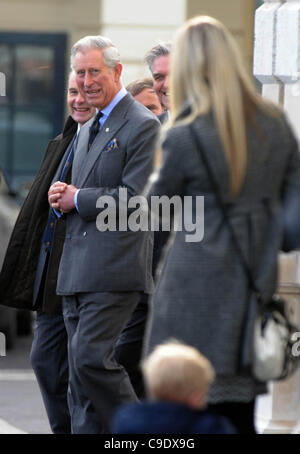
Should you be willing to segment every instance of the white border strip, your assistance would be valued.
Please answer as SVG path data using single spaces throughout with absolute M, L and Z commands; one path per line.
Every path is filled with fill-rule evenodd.
M 18 370 L 2 370 L 2 372 L 0 368 L 0 381 L 36 381 L 35 373 L 31 370 L 22 369 Z
M 28 432 L 23 431 L 9 424 L 9 423 L 2 419 L 0 419 L 0 434 L 28 434 Z

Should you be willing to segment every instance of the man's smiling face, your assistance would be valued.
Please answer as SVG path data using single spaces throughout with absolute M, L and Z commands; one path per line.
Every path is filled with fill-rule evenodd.
M 164 55 L 156 58 L 153 62 L 153 70 L 154 88 L 160 99 L 162 105 L 168 110 L 170 102 L 169 95 L 169 83 L 170 61 L 170 54 L 168 55 Z
M 83 52 L 79 52 L 75 55 L 74 62 L 74 68 L 76 75 L 76 81 L 80 90 L 83 92 L 86 99 L 89 104 L 101 110 L 110 104 L 110 103 L 121 88 L 121 77 L 122 67 L 121 63 L 117 63 L 116 68 L 111 68 L 106 65 L 103 60 L 103 51 L 100 49 L 88 48 Z
M 95 114 L 95 110 L 92 106 L 87 103 L 85 99 L 79 91 L 76 81 L 75 73 L 71 73 L 69 77 L 68 90 L 67 101 L 69 109 L 70 114 L 75 121 L 82 125 L 86 122 Z

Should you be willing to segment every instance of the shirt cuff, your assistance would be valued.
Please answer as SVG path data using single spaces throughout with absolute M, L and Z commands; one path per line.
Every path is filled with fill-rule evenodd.
M 62 213 L 59 211 L 55 209 L 53 209 L 54 212 L 57 218 L 61 218 L 62 217 Z
M 78 197 L 78 194 L 80 190 L 79 189 L 75 192 L 74 197 L 74 202 L 77 212 L 79 212 L 77 201 Z

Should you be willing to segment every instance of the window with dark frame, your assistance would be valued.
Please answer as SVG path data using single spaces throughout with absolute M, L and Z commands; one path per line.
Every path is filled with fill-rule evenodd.
M 10 192 L 17 195 L 20 199 L 24 198 L 38 169 L 48 141 L 61 132 L 64 120 L 65 80 L 65 68 L 66 34 L 26 33 L 6 33 L 0 33 L 0 71 L 5 77 L 5 96 L 0 96 L 0 167 L 8 184 Z

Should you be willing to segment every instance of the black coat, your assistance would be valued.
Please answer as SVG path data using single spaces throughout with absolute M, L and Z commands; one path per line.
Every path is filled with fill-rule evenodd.
M 0 276 L 0 304 L 21 309 L 26 309 L 33 310 L 33 291 L 37 266 L 43 234 L 47 222 L 49 210 L 48 197 L 48 191 L 58 166 L 69 144 L 77 129 L 77 123 L 69 116 L 65 125 L 63 133 L 58 136 L 49 143 L 43 160 L 41 166 L 18 216 L 6 253 Z M 60 313 L 60 309 L 57 306 L 59 301 L 52 302 L 48 301 L 42 309 L 49 313 Z M 53 291 L 54 295 L 56 286 L 55 277 L 51 276 L 51 271 L 49 277 L 52 282 L 52 286 L 55 286 Z M 48 272 L 55 269 L 53 266 L 48 266 Z

